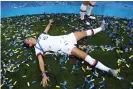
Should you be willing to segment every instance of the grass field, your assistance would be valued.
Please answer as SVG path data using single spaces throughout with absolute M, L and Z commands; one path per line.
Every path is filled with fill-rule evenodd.
M 1 28 L 1 67 L 1 72 L 2 76 L 1 87 L 3 89 L 45 89 L 40 85 L 41 79 L 41 70 L 40 72 L 38 61 L 35 55 L 34 49 L 28 49 L 23 46 L 23 39 L 29 36 L 38 37 L 40 33 L 44 30 L 50 18 L 53 18 L 55 21 L 51 28 L 49 32 L 50 35 L 61 35 L 76 31 L 82 31 L 79 29 L 91 29 L 100 26 L 100 21 L 104 18 L 107 23 L 105 31 L 101 32 L 96 35 L 91 37 L 87 37 L 78 42 L 77 48 L 78 47 L 83 50 L 94 58 L 100 61 L 107 66 L 118 70 L 120 75 L 120 79 L 115 78 L 104 72 L 97 69 L 92 69 L 87 63 L 82 61 L 82 60 L 72 56 L 65 58 L 65 55 L 45 55 L 46 70 L 49 77 L 50 78 L 49 85 L 46 89 L 90 89 L 133 89 L 132 81 L 133 83 L 133 24 L 133 19 L 128 20 L 126 19 L 122 19 L 114 17 L 96 16 L 97 19 L 91 21 L 91 26 L 87 26 L 79 22 L 79 15 L 75 14 L 43 14 L 39 15 L 22 16 L 3 18 L 1 20 L 2 25 Z M 26 84 L 29 83 L 29 87 L 28 84 Z

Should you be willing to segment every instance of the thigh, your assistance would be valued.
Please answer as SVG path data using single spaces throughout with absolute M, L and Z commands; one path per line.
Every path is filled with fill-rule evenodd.
M 74 32 L 75 37 L 77 41 L 87 36 L 87 33 L 84 31 L 80 32 Z
M 83 1 L 83 4 L 87 6 L 88 4 L 89 6 L 89 1 Z
M 84 58 L 88 55 L 83 51 L 81 50 L 76 47 L 71 50 L 71 55 L 73 55 L 79 58 L 86 59 Z

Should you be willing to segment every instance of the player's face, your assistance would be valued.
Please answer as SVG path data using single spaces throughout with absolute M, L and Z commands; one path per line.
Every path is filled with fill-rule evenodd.
M 25 39 L 25 43 L 30 47 L 34 46 L 33 45 L 32 42 L 33 44 L 34 38 L 28 37 L 30 38 Z

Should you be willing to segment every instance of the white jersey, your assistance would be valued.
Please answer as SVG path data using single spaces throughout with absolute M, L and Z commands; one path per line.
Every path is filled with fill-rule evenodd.
M 51 51 L 54 52 L 62 53 L 62 52 L 67 54 L 71 54 L 71 51 L 74 46 L 75 48 L 74 44 L 78 44 L 77 43 L 76 39 L 73 33 L 67 35 L 55 36 L 51 36 L 44 33 L 42 33 L 38 38 L 37 43 L 34 48 L 35 48 L 36 55 L 41 54 L 43 54 L 43 52 Z

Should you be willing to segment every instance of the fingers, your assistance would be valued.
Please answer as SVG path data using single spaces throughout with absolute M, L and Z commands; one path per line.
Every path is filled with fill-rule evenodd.
M 43 82 L 43 86 L 44 88 L 48 85 L 47 80 Z
M 51 23 L 55 21 L 52 19 L 49 20 Z

